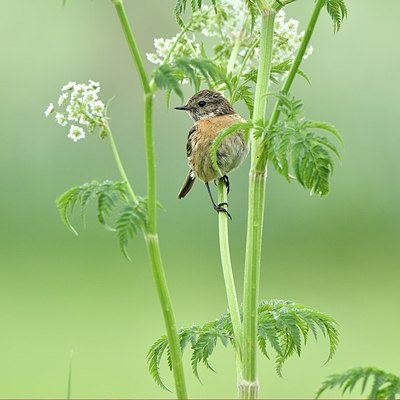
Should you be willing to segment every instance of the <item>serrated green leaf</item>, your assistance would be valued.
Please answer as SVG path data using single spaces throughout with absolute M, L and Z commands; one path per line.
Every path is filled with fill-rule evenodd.
M 369 399 L 395 399 L 400 393 L 400 377 L 375 367 L 355 367 L 338 374 L 333 374 L 326 378 L 317 392 L 316 397 L 317 399 L 325 390 L 334 388 L 337 386 L 342 389 L 342 395 L 353 390 L 355 386 L 358 382 L 362 381 L 361 392 L 363 394 L 370 376 L 373 380 L 370 392 L 367 397 Z
M 146 222 L 146 215 L 145 204 L 142 200 L 137 203 L 131 202 L 122 209 L 116 222 L 116 228 L 117 234 L 119 241 L 120 247 L 122 252 L 129 262 L 131 260 L 127 251 L 127 246 L 129 239 L 132 239 L 135 234 L 139 231 Z
M 172 90 L 178 95 L 183 103 L 183 94 L 180 88 L 179 82 L 178 81 L 174 74 L 174 70 L 171 66 L 167 65 L 161 65 L 154 70 L 152 74 L 155 83 L 158 88 L 163 89 Z
M 326 8 L 328 13 L 331 17 L 334 23 L 334 31 L 336 34 L 340 28 L 344 18 L 346 18 L 348 13 L 347 8 L 344 1 L 342 0 L 327 0 L 325 3 Z
M 151 375 L 157 384 L 162 388 L 166 390 L 172 392 L 165 384 L 161 377 L 160 372 L 160 363 L 162 356 L 166 349 L 168 344 L 168 340 L 166 335 L 161 336 L 151 347 L 147 355 L 147 359 L 149 366 L 149 370 Z

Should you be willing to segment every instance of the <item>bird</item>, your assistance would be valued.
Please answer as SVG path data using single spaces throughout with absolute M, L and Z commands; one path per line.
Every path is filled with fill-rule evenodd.
M 184 198 L 192 188 L 196 178 L 204 182 L 211 200 L 214 210 L 226 213 L 232 219 L 231 215 L 225 207 L 227 203 L 216 204 L 214 200 L 208 183 L 223 178 L 229 194 L 230 186 L 227 174 L 238 167 L 246 158 L 249 151 L 249 146 L 245 139 L 243 131 L 234 132 L 222 140 L 216 152 L 216 161 L 222 175 L 213 167 L 210 150 L 221 130 L 239 122 L 247 122 L 244 118 L 237 114 L 229 101 L 221 93 L 207 89 L 195 93 L 183 106 L 174 107 L 177 110 L 185 110 L 194 122 L 188 134 L 186 149 L 187 158 L 190 169 L 178 195 L 178 199 Z

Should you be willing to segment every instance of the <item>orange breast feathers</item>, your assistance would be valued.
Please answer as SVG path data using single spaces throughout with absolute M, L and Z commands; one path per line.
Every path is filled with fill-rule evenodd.
M 205 182 L 212 181 L 220 177 L 217 171 L 215 170 L 211 160 L 210 150 L 213 143 L 221 130 L 239 122 L 246 122 L 239 114 L 227 114 L 225 115 L 208 118 L 196 121 L 189 133 L 187 145 L 187 153 L 189 165 L 196 177 Z M 220 144 L 217 151 L 217 163 L 223 175 L 238 167 L 248 154 L 249 149 L 245 142 L 242 130 L 225 137 Z

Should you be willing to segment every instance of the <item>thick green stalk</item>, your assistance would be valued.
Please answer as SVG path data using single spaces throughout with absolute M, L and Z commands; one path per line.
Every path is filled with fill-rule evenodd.
M 221 260 L 227 295 L 228 302 L 236 343 L 236 348 L 238 352 L 239 362 L 241 358 L 242 338 L 242 327 L 240 315 L 232 269 L 229 248 L 228 223 L 228 216 L 223 212 L 218 213 L 220 249 Z M 227 202 L 227 198 L 226 187 L 223 179 L 220 179 L 218 183 L 218 200 L 219 204 Z
M 291 68 L 282 88 L 282 92 L 288 93 L 303 59 L 313 33 L 321 10 L 325 4 L 325 0 L 317 0 L 316 2 L 306 30 L 302 41 Z M 258 153 L 256 158 L 258 162 L 257 169 L 261 170 L 265 169 L 267 158 L 266 154 L 267 150 L 267 137 L 266 135 L 258 149 Z M 280 115 L 280 108 L 281 102 L 279 98 L 275 104 L 270 121 L 269 120 L 268 130 L 277 123 Z
M 270 74 L 271 72 L 271 65 L 272 57 L 274 24 L 276 12 L 271 8 L 262 10 L 261 38 L 260 36 L 260 57 L 255 96 L 253 115 L 253 120 L 258 121 L 264 119 L 265 115 L 267 99 L 267 92 Z M 252 148 L 252 164 L 255 156 L 255 151 L 260 141 L 259 139 L 253 139 Z
M 152 271 L 165 322 L 173 369 L 176 391 L 178 399 L 186 399 L 187 395 L 182 361 L 182 357 L 172 305 L 163 268 L 157 231 L 156 214 L 156 169 L 152 117 L 154 88 L 153 84 L 149 83 L 134 37 L 121 0 L 112 0 L 115 5 L 124 32 L 130 49 L 141 79 L 144 92 L 144 124 L 147 167 L 148 198 L 147 205 L 147 221 L 145 234 Z
M 250 171 L 249 184 L 248 225 L 246 247 L 244 294 L 243 321 L 243 380 L 239 386 L 239 398 L 258 398 L 258 386 L 256 370 L 257 330 L 257 307 L 258 301 L 262 235 L 265 193 L 266 170 L 260 171 L 256 169 L 254 160 L 259 140 L 253 139 L 252 148 L 252 166 Z M 267 98 L 266 96 L 271 69 L 274 23 L 276 11 L 264 5 L 262 12 L 262 19 L 260 45 L 260 59 L 254 105 L 253 120 L 258 121 L 264 119 Z

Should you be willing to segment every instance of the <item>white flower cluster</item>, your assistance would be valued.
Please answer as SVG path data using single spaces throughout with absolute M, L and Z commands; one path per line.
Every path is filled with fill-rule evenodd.
M 275 65 L 279 64 L 287 60 L 295 58 L 295 53 L 299 47 L 304 36 L 304 32 L 298 33 L 298 29 L 299 21 L 290 18 L 289 21 L 285 22 L 285 14 L 282 10 L 275 16 L 274 37 L 274 43 L 272 64 Z M 312 54 L 313 48 L 309 47 L 306 51 L 304 58 L 306 58 Z
M 63 127 L 70 125 L 68 136 L 75 142 L 86 137 L 86 133 L 84 128 L 88 129 L 89 133 L 92 134 L 97 126 L 103 127 L 106 116 L 104 103 L 97 98 L 100 91 L 100 83 L 89 80 L 89 84 L 70 82 L 62 88 L 62 93 L 59 98 L 57 103 L 59 107 L 65 107 L 65 111 L 57 111 L 51 102 L 45 112 L 47 118 L 51 113 L 56 112 L 55 117 L 57 123 Z
M 162 38 L 154 39 L 154 46 L 156 50 L 156 53 L 147 53 L 146 56 L 149 61 L 155 64 L 162 64 L 162 63 L 170 51 L 172 47 L 178 38 L 179 35 L 177 35 L 170 39 L 166 39 Z M 185 39 L 180 41 L 176 46 L 174 53 L 181 57 L 189 56 L 200 57 L 200 45 L 195 43 L 191 40 L 185 36 Z
M 261 16 L 257 18 L 251 33 L 251 16 L 241 0 L 220 0 L 216 3 L 220 10 L 215 14 L 213 7 L 205 6 L 192 14 L 190 30 L 200 33 L 205 36 L 219 38 L 219 43 L 214 48 L 215 55 L 214 62 L 221 65 L 226 65 L 228 61 L 234 45 L 240 34 L 241 44 L 239 51 L 239 57 L 236 61 L 234 72 L 236 72 L 240 66 L 243 58 L 256 39 L 260 37 L 261 23 Z M 298 21 L 293 19 L 285 20 L 285 14 L 282 9 L 275 17 L 273 57 L 272 64 L 277 65 L 289 60 L 293 60 L 305 32 L 298 33 Z M 150 62 L 157 64 L 161 64 L 178 38 L 177 35 L 170 39 L 155 39 L 154 43 L 156 52 L 146 54 Z M 200 56 L 200 46 L 194 43 L 194 39 L 190 40 L 184 35 L 176 46 L 170 60 L 185 56 Z M 258 65 L 259 55 L 259 47 L 257 46 L 248 60 L 244 72 L 247 72 Z M 304 59 L 311 54 L 313 50 L 311 46 L 306 52 Z

